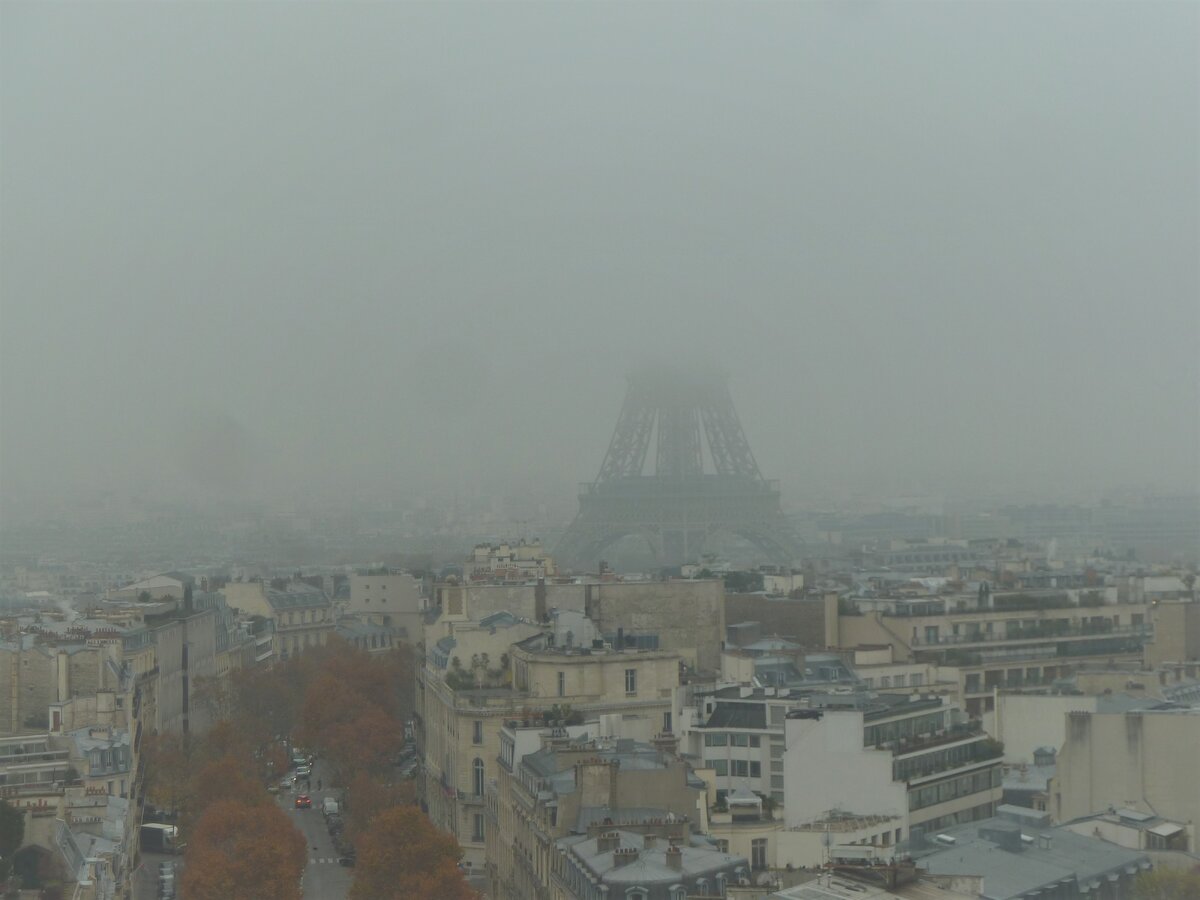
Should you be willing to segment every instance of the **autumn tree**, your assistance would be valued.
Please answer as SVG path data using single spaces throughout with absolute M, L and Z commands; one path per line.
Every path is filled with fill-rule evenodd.
M 226 801 L 235 801 L 250 806 L 261 806 L 273 803 L 263 786 L 248 772 L 245 761 L 234 756 L 227 756 L 203 767 L 194 775 L 191 793 L 193 797 L 192 815 L 201 817 L 210 805 Z
M 298 900 L 301 896 L 300 880 L 307 861 L 307 841 L 278 806 L 271 804 L 253 806 L 233 800 L 221 800 L 208 806 L 198 821 L 187 848 L 181 881 L 181 894 L 191 900 Z
M 358 772 L 349 782 L 345 792 L 345 817 L 348 837 L 353 841 L 360 835 L 366 833 L 372 820 L 381 813 L 394 807 L 416 804 L 415 789 L 411 781 L 406 780 L 396 783 L 386 783 L 373 778 L 365 772 Z
M 357 846 L 357 865 L 349 896 L 351 900 L 475 900 L 477 894 L 470 888 L 457 864 L 463 853 L 455 840 L 437 829 L 416 806 L 401 806 L 386 810 L 373 819 L 369 830 L 362 835 Z
M 1200 897 L 1200 867 L 1192 870 L 1158 869 L 1141 873 L 1134 881 L 1132 897 L 1136 900 L 1195 900 Z
M 186 811 L 191 801 L 193 746 L 187 737 L 170 733 L 149 736 L 143 739 L 141 750 L 146 772 L 145 789 L 148 798 L 155 807 L 171 811 L 174 815 Z
M 312 680 L 307 690 L 297 736 L 307 746 L 316 750 L 328 763 L 334 783 L 344 785 L 351 772 L 381 773 L 386 770 L 397 749 L 403 741 L 403 727 L 395 715 L 396 703 L 389 687 L 389 673 L 385 666 L 377 664 L 364 653 L 351 651 L 327 658 L 325 667 Z

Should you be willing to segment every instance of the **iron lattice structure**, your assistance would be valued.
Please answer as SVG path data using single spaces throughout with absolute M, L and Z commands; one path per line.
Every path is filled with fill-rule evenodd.
M 695 561 L 710 538 L 721 531 L 743 537 L 776 564 L 789 564 L 798 554 L 798 544 L 781 511 L 778 485 L 762 476 L 734 408 L 725 377 L 719 374 L 649 370 L 631 376 L 614 434 L 596 480 L 581 486 L 579 512 L 557 545 L 555 556 L 566 566 L 595 566 L 607 546 L 628 535 L 644 535 L 661 565 L 674 565 Z M 654 472 L 646 472 L 652 441 L 654 448 Z

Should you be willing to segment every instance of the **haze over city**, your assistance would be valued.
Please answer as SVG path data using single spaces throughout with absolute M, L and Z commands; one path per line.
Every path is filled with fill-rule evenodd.
M 335 498 L 346 493 L 486 491 L 498 485 L 548 487 L 571 503 L 575 482 L 593 479 L 619 410 L 627 370 L 647 361 L 720 365 L 764 475 L 782 480 L 786 502 L 867 492 L 1096 498 L 1113 489 L 1195 490 L 1200 452 L 1197 6 L 1193 4 L 897 4 L 858 2 L 744 6 L 661 4 L 548 5 L 376 4 L 5 5 L 1 38 L 0 495 L 11 516 L 37 516 L 42 500 L 109 490 L 162 498 Z

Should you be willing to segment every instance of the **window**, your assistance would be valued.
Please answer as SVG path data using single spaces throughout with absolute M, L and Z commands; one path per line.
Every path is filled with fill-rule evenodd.
M 560 697 L 565 696 L 565 672 L 559 671 L 557 674 L 557 695 Z
M 724 733 L 710 733 L 705 735 L 705 746 L 713 747 L 726 746 L 728 739 L 728 735 Z
M 751 735 L 749 739 L 749 743 L 750 747 L 755 748 L 759 748 L 761 745 L 761 740 L 760 736 L 756 735 Z
M 484 842 L 484 815 L 476 813 L 473 817 L 472 836 L 472 840 L 476 842 Z
M 625 690 L 626 694 L 636 694 L 637 690 L 637 669 L 625 669 Z
M 484 764 L 481 758 L 475 758 L 473 765 L 473 794 L 477 797 L 483 796 L 484 791 Z
M 731 746 L 742 747 L 747 747 L 749 744 L 749 740 L 748 735 L 736 733 L 730 735 L 730 740 Z
M 759 870 L 767 868 L 767 839 L 753 839 L 751 842 L 751 864 L 753 869 Z
M 668 711 L 663 713 L 663 733 L 668 734 L 672 732 L 672 713 Z
M 473 744 L 483 744 L 483 724 L 481 720 L 475 720 L 473 723 Z
M 748 777 L 749 769 L 747 760 L 732 760 L 732 774 L 736 777 Z
M 719 759 L 717 760 L 712 760 L 711 763 L 715 773 L 718 776 L 726 776 L 728 773 L 728 761 Z
M 749 777 L 756 778 L 761 777 L 761 763 L 756 761 L 751 761 L 749 764 Z

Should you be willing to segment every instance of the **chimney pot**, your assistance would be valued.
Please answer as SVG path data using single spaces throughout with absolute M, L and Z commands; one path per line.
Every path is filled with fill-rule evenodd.
M 665 850 L 665 860 L 668 867 L 675 871 L 682 871 L 682 856 L 681 849 L 673 843 Z

